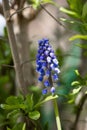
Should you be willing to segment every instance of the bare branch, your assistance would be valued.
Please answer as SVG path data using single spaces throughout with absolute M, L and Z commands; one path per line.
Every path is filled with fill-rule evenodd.
M 19 10 L 21 0 L 15 0 L 16 5 L 17 4 Z
M 45 10 L 46 13 L 54 19 L 57 23 L 68 31 L 68 32 L 73 33 L 73 31 L 72 31 L 66 27 L 63 23 L 61 23 L 59 19 L 58 19 L 49 12 L 44 6 L 45 5 L 40 4 L 41 8 Z
M 0 2 L 0 14 L 4 15 L 3 10 L 2 4 Z
M 25 61 L 22 63 L 21 62 L 21 66 L 22 68 L 24 64 L 37 60 L 35 59 L 32 59 Z
M 13 16 L 16 14 L 18 14 L 22 12 L 24 10 L 31 7 L 31 5 L 20 9 L 19 9 L 10 15 L 9 19 L 8 19 L 9 21 L 12 17 Z
M 23 8 L 24 4 L 26 0 L 21 0 L 20 4 L 20 8 Z
M 18 7 L 18 9 L 23 8 L 24 4 L 26 0 L 15 0 L 15 3 Z
M 87 98 L 87 94 L 83 95 L 83 96 L 80 101 L 77 107 L 77 111 L 75 120 L 73 125 L 71 129 L 72 130 L 77 130 L 77 126 L 79 119 L 79 118 L 81 114 L 81 112 L 83 108 L 85 102 Z
M 14 8 L 14 7 L 16 4 L 16 0 L 12 0 L 14 1 L 10 1 L 11 7 L 13 10 Z
M 40 4 L 41 8 L 42 8 L 54 19 L 57 23 L 65 28 L 65 26 L 57 19 L 45 8 L 42 4 Z
M 14 68 L 13 69 L 16 67 L 14 66 L 3 64 L 2 64 L 2 67 Z

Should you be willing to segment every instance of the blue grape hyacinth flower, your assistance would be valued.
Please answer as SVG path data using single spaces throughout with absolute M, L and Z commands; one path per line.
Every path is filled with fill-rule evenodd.
M 43 83 L 44 87 L 45 87 L 42 91 L 43 94 L 48 94 L 46 93 L 51 92 L 53 95 L 55 92 L 55 87 L 53 87 L 53 83 L 56 82 L 58 82 L 59 73 L 60 73 L 58 62 L 58 61 L 54 53 L 54 49 L 53 51 L 51 44 L 50 46 L 49 41 L 48 39 L 41 39 L 43 40 L 39 40 L 38 43 L 38 52 L 36 58 L 36 70 L 38 73 L 39 74 L 38 81 Z

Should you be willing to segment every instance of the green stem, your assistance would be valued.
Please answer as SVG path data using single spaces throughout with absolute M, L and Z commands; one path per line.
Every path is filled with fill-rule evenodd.
M 61 125 L 59 114 L 58 105 L 57 104 L 57 100 L 55 98 L 53 101 L 55 114 L 56 118 L 57 130 L 62 130 Z

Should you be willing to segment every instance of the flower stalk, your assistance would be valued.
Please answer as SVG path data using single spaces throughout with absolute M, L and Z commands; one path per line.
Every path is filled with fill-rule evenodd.
M 53 101 L 55 114 L 57 127 L 57 130 L 62 130 L 61 125 L 59 113 L 57 102 L 57 100 L 55 98 Z

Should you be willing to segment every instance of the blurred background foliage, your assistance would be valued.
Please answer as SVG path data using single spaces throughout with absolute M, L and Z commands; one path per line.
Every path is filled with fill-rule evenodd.
M 83 107 L 79 105 L 85 95 L 87 95 L 87 88 L 86 90 L 87 82 L 87 42 L 87 1 L 85 0 L 66 0 L 67 5 L 68 6 L 64 7 L 57 5 L 57 1 L 46 0 L 42 0 L 41 2 L 38 0 L 28 0 L 28 3 L 32 5 L 35 10 L 40 11 L 39 9 L 41 8 L 40 4 L 44 5 L 45 4 L 52 4 L 57 7 L 57 11 L 58 10 L 65 15 L 58 20 L 64 24 L 64 28 L 68 36 L 71 33 L 72 36 L 68 37 L 70 39 L 66 41 L 70 44 L 65 43 L 61 32 L 61 38 L 65 48 L 67 48 L 65 52 L 62 47 L 58 46 L 57 43 L 56 43 L 55 48 L 55 52 L 58 59 L 61 70 L 60 78 L 60 82 L 58 85 L 56 92 L 60 97 L 59 100 L 60 111 L 62 124 L 64 130 L 71 130 L 71 126 L 73 125 L 74 121 L 78 121 L 79 120 L 80 112 L 77 116 L 79 110 Z M 17 122 L 16 120 L 19 120 L 20 115 L 23 116 L 23 112 L 27 114 L 27 111 L 32 112 L 36 116 L 32 116 L 32 113 L 29 113 L 29 118 L 36 120 L 39 119 L 39 114 L 38 110 L 33 107 L 46 97 L 41 95 L 41 89 L 36 88 L 37 84 L 37 79 L 35 79 L 35 84 L 31 86 L 29 86 L 29 90 L 32 94 L 32 91 L 34 96 L 32 100 L 31 102 L 30 100 L 32 96 L 27 96 L 25 100 L 24 100 L 22 96 L 19 96 L 16 100 L 14 96 L 12 98 L 13 100 L 19 104 L 20 101 L 23 106 L 25 103 L 25 106 L 20 107 L 20 105 L 16 110 L 14 105 L 13 109 L 4 108 L 4 107 L 0 108 L 0 126 L 1 130 L 23 130 L 27 129 L 24 127 L 26 127 L 25 123 L 20 123 L 20 121 Z M 4 34 L 0 40 L 0 104 L 4 104 L 9 105 L 9 103 L 4 101 L 8 98 L 9 102 L 10 102 L 9 96 L 14 95 L 16 95 L 16 81 L 13 62 L 9 44 L 8 37 L 8 33 L 5 27 L 4 30 Z M 54 116 L 53 112 L 53 108 L 51 103 L 47 104 L 45 104 L 40 110 L 41 114 L 41 118 L 40 120 L 43 127 L 43 130 L 56 129 L 55 126 Z M 35 65 L 36 53 L 37 49 L 35 45 L 30 51 L 30 58 L 35 72 Z M 82 124 L 78 125 L 78 130 L 85 130 L 86 126 Z M 84 112 L 81 119 L 85 120 L 87 111 L 84 110 Z M 38 125 L 38 120 L 35 125 L 35 130 L 37 129 L 41 129 L 41 126 Z M 59 36 L 60 35 L 56 34 L 56 42 L 60 41 L 58 41 Z M 30 106 L 31 108 L 26 108 L 26 105 L 28 102 Z M 80 98 L 81 100 L 78 99 L 78 97 L 81 93 L 82 95 Z M 10 105 L 15 104 L 12 100 Z M 32 42 L 35 44 L 36 40 Z M 2 108 L 6 109 L 6 111 L 2 109 Z M 32 107 L 30 104 L 34 104 L 33 105 Z M 80 71 L 75 71 L 75 70 L 79 70 Z M 21 108 L 21 111 L 18 110 Z M 55 21 L 54 17 L 53 20 Z M 31 121 L 34 123 L 36 122 Z M 75 130 L 74 127 L 73 130 Z M 56 32 L 56 27 L 55 30 Z M 49 100 L 51 99 L 50 97 Z M 77 101 L 78 103 L 75 102 Z M 84 115 L 85 112 L 85 117 Z

